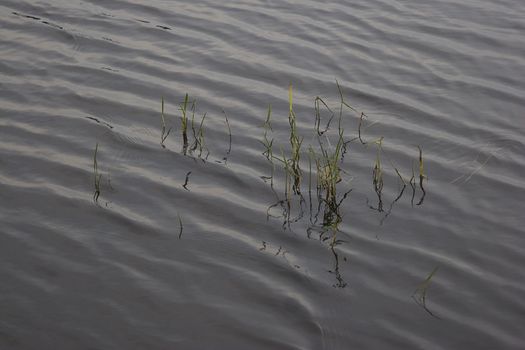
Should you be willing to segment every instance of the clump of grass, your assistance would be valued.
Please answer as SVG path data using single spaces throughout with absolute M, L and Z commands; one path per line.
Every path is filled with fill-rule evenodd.
M 340 212 L 341 205 L 351 191 L 351 189 L 344 193 L 340 200 L 338 197 L 337 184 L 342 181 L 340 163 L 342 158 L 344 143 L 344 130 L 340 127 L 338 133 L 338 141 L 334 149 L 330 152 L 320 142 L 321 155 L 316 161 L 317 169 L 318 195 L 324 204 L 325 208 L 323 218 L 323 228 L 332 230 L 331 244 L 332 249 L 338 243 L 337 238 L 337 233 L 339 230 L 339 226 L 342 221 L 342 216 Z
M 94 191 L 93 200 L 98 203 L 98 199 L 101 193 L 100 189 L 100 185 L 102 176 L 99 172 L 98 169 L 97 155 L 98 151 L 98 143 L 96 143 L 96 146 L 94 151 L 93 162 L 94 185 L 95 190 Z
M 165 148 L 165 147 L 164 143 L 168 136 L 171 130 L 171 126 L 169 129 L 167 129 L 164 111 L 164 97 L 162 97 L 161 100 L 161 141 L 160 143 L 163 148 Z
M 423 282 L 417 287 L 412 296 L 415 302 L 431 315 L 438 318 L 434 313 L 430 311 L 426 304 L 427 292 L 433 278 L 440 266 L 436 266 Z

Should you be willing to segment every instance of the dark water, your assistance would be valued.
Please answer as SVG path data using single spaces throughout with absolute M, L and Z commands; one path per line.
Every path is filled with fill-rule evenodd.
M 0 349 L 524 349 L 525 235 L 524 227 L 525 169 L 525 2 L 521 1 L 258 1 L 149 1 L 129 0 L 51 1 L 1 0 L 0 11 Z M 338 108 L 337 78 L 349 104 L 368 115 L 361 130 L 367 146 L 356 140 L 348 144 L 338 195 L 353 189 L 341 205 L 342 220 L 334 250 L 309 212 L 307 194 L 308 160 L 303 156 L 304 217 L 296 219 L 299 196 L 292 195 L 292 220 L 280 217 L 283 206 L 270 207 L 284 196 L 284 174 L 277 169 L 273 191 L 267 178 L 272 171 L 261 143 L 268 104 L 272 104 L 275 153 L 288 152 L 288 83 L 293 82 L 295 111 L 304 146 L 319 146 L 313 132 L 315 96 Z M 204 128 L 207 151 L 183 154 L 178 105 L 187 93 L 197 101 L 197 121 L 207 112 Z M 423 149 L 426 197 L 417 187 L 413 199 L 410 185 L 395 204 L 400 189 L 393 163 L 407 179 L 417 167 L 418 145 Z M 383 135 L 384 211 L 379 213 L 372 179 L 377 139 Z M 346 141 L 357 136 L 359 115 L 346 108 L 342 121 Z M 426 293 L 426 310 L 411 297 L 415 290 L 437 266 Z M 101 196 L 94 203 L 93 157 L 96 143 Z M 174 127 L 161 148 L 161 96 L 165 99 L 166 125 Z M 232 135 L 231 146 L 223 111 L 227 113 Z M 325 146 L 332 150 L 335 144 L 322 136 Z M 337 134 L 335 121 L 330 132 Z

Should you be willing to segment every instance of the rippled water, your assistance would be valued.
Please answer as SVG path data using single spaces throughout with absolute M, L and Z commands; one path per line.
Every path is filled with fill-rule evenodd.
M 524 234 L 525 108 L 525 2 L 519 1 L 259 1 L 148 1 L 130 0 L 48 1 L 2 0 L 0 4 L 0 257 L 0 344 L 2 349 L 522 349 L 525 318 L 525 239 Z M 295 114 L 304 146 L 319 147 L 314 130 L 314 99 L 318 95 L 335 110 L 339 107 L 338 79 L 346 102 L 368 116 L 361 127 L 365 146 L 355 139 L 347 145 L 339 194 L 352 190 L 341 205 L 342 222 L 334 251 L 307 207 L 308 160 L 303 156 L 303 217 L 298 217 L 300 197 L 292 194 L 292 216 L 288 223 L 277 201 L 284 199 L 284 176 L 277 165 L 273 192 L 270 183 L 271 165 L 263 155 L 262 136 L 268 105 L 272 105 L 274 153 L 288 150 L 288 83 L 293 82 Z M 182 150 L 179 106 L 187 92 L 196 102 L 197 122 L 205 112 L 204 135 L 209 154 Z M 408 179 L 418 162 L 418 145 L 423 149 L 426 196 L 420 206 L 421 189 L 408 187 L 396 202 L 400 189 L 393 165 Z M 372 142 L 383 135 L 384 212 L 378 211 L 372 176 L 377 146 Z M 359 115 L 346 108 L 342 121 L 346 141 L 357 137 Z M 101 196 L 94 202 L 93 157 L 96 143 Z M 161 96 L 165 101 L 165 119 L 172 130 L 161 147 Z M 437 268 L 426 290 L 426 311 L 414 291 Z M 223 110 L 231 127 L 231 141 Z M 330 132 L 337 134 L 336 120 Z

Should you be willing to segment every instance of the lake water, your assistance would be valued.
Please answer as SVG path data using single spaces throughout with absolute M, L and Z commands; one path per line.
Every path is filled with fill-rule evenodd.
M 523 349 L 525 316 L 525 178 L 525 2 L 514 0 L 284 1 L 50 0 L 1 0 L 0 13 L 0 349 Z M 338 130 L 343 130 L 345 146 L 334 211 L 316 194 L 316 179 L 328 170 L 322 163 L 316 172 L 322 146 L 328 156 L 337 150 Z M 289 92 L 290 82 L 301 150 L 301 187 L 294 190 L 280 160 L 290 157 Z M 335 115 L 328 131 L 320 136 L 315 129 L 315 97 L 321 97 Z M 273 140 L 273 170 L 262 143 L 269 104 L 272 130 L 266 128 L 268 141 Z M 188 93 L 188 147 L 183 145 L 180 107 Z M 322 132 L 331 114 L 319 99 Z M 423 193 L 419 183 L 419 146 L 423 152 Z M 373 171 L 381 138 L 380 166 L 382 177 Z M 165 126 L 162 146 L 161 98 L 163 97 Z M 339 126 L 340 96 L 337 79 L 345 104 Z M 191 129 L 192 105 L 196 118 Z

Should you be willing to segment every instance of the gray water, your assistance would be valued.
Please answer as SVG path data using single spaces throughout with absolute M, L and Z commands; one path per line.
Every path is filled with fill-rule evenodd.
M 524 349 L 525 225 L 525 137 L 525 2 L 505 0 L 306 1 L 153 1 L 125 0 L 53 1 L 1 0 L 0 13 L 0 349 Z M 313 130 L 315 97 L 319 96 L 336 111 L 340 100 L 336 79 L 347 103 L 359 112 L 345 108 L 341 122 L 347 144 L 338 196 L 352 189 L 341 205 L 342 220 L 334 249 L 308 207 L 308 156 L 302 157 L 304 203 L 292 193 L 292 216 L 287 220 L 278 201 L 284 198 L 285 176 L 277 163 L 271 187 L 271 164 L 262 154 L 263 123 L 271 103 L 275 154 L 288 152 L 288 84 L 293 83 L 293 106 L 304 148 L 320 146 Z M 197 122 L 205 112 L 204 132 L 207 151 L 183 150 L 179 107 L 186 93 L 195 101 Z M 383 136 L 384 210 L 379 212 L 371 176 L 378 146 L 373 142 Z M 396 202 L 401 186 L 394 165 L 406 180 L 418 172 L 418 145 L 423 150 L 425 198 L 419 186 L 408 186 Z M 161 97 L 165 100 L 165 122 L 172 130 L 161 147 Z M 93 159 L 96 144 L 100 194 L 95 202 Z M 418 288 L 435 268 L 422 306 Z M 357 139 L 360 112 L 366 113 L 361 132 L 365 146 Z M 327 135 L 319 138 L 330 151 L 335 144 Z M 337 134 L 337 117 L 328 133 Z M 329 112 L 323 109 L 323 126 Z M 228 116 L 231 138 L 223 112 Z

